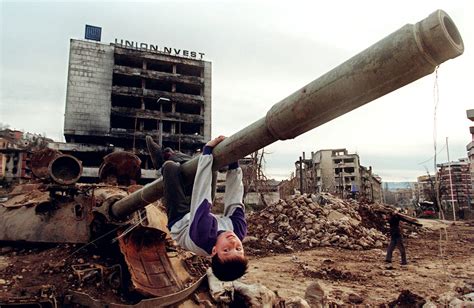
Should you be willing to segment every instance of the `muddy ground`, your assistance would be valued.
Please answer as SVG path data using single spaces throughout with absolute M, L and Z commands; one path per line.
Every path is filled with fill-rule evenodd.
M 306 288 L 313 282 L 317 281 L 323 289 L 328 302 L 339 304 L 356 303 L 374 305 L 388 304 L 397 298 L 403 290 L 407 290 L 439 305 L 447 304 L 446 299 L 471 292 L 474 284 L 474 223 L 445 224 L 434 220 L 422 220 L 423 224 L 432 229 L 416 238 L 405 239 L 409 265 L 400 266 L 398 250 L 394 252 L 392 269 L 384 263 L 385 250 L 379 249 L 356 251 L 327 247 L 320 247 L 306 251 L 251 258 L 249 272 L 243 280 L 248 283 L 261 283 L 285 298 L 297 296 L 304 298 Z
M 247 283 L 259 283 L 278 293 L 283 298 L 299 297 L 304 298 L 307 287 L 314 282 L 318 282 L 324 291 L 327 303 L 343 305 L 350 304 L 358 304 L 374 306 L 386 305 L 398 298 L 402 291 L 406 290 L 434 303 L 438 306 L 445 306 L 449 300 L 474 291 L 474 223 L 442 223 L 435 220 L 422 220 L 428 231 L 418 234 L 416 238 L 405 239 L 407 250 L 409 265 L 404 267 L 399 264 L 399 255 L 397 249 L 394 254 L 393 268 L 388 268 L 384 261 L 385 249 L 373 249 L 357 251 L 331 247 L 319 247 L 309 250 L 282 254 L 269 250 L 266 256 L 250 256 L 249 272 L 242 280 Z M 72 274 L 70 265 L 84 262 L 86 252 L 71 255 L 76 248 L 70 245 L 63 245 L 59 248 L 42 248 L 1 247 L 0 262 L 0 299 L 6 299 L 13 296 L 12 287 L 21 285 L 39 286 L 47 284 L 54 286 L 57 295 L 62 289 L 72 289 L 80 291 L 83 286 L 77 284 Z M 93 285 L 94 295 L 103 299 L 117 297 L 106 283 Z M 99 261 L 104 257 L 92 255 L 92 260 Z M 59 264 L 53 261 L 66 259 L 66 264 Z M 123 304 L 128 302 L 119 296 Z

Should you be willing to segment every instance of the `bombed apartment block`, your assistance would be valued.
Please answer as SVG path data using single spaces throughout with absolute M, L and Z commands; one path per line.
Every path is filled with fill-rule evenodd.
M 471 137 L 471 142 L 466 146 L 467 154 L 469 159 L 470 175 L 471 180 L 470 189 L 470 194 L 474 196 L 474 126 L 470 126 L 469 130 Z M 473 122 L 474 122 L 474 109 L 470 109 L 465 111 L 468 119 Z M 474 199 L 473 197 L 470 201 L 470 204 L 473 209 L 474 207 Z
M 296 169 L 295 173 L 300 191 L 307 193 L 328 192 L 339 195 L 343 198 L 355 197 L 371 202 L 382 202 L 381 178 L 372 172 L 372 167 L 367 168 L 361 165 L 358 154 L 351 154 L 345 149 L 328 149 L 310 153 L 311 157 L 307 159 L 304 154 L 295 164 Z
M 107 45 L 95 42 L 71 39 L 70 49 L 64 130 L 65 139 L 68 144 L 86 144 L 88 148 L 96 146 L 100 149 L 111 147 L 133 152 L 139 156 L 142 161 L 142 168 L 152 168 L 146 149 L 145 136 L 150 135 L 164 147 L 170 147 L 191 155 L 211 137 L 211 63 L 197 58 L 183 56 L 186 53 L 167 53 L 136 44 L 124 44 L 124 41 L 117 41 L 113 44 Z M 75 154 L 84 164 L 97 167 L 103 156 L 97 157 L 97 152 L 93 150 Z
M 474 197 L 471 193 L 471 185 L 470 164 L 468 158 L 464 158 L 457 161 L 452 161 L 436 165 L 438 168 L 438 178 L 440 189 L 440 199 L 442 204 L 444 204 L 448 215 L 452 213 L 453 208 L 459 213 L 460 210 L 471 211 L 471 201 Z
M 5 129 L 0 131 L 0 183 L 10 184 L 28 182 L 32 177 L 30 160 L 33 152 L 41 148 L 46 146 L 47 143 L 52 141 L 52 140 L 36 134 L 26 133 L 15 130 Z

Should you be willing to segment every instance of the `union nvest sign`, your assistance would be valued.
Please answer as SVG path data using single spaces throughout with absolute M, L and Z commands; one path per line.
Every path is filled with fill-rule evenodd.
M 160 45 L 139 42 L 127 40 L 119 39 L 115 38 L 115 45 L 120 47 L 131 48 L 140 50 L 144 50 L 152 52 L 163 53 L 171 55 L 189 58 L 202 60 L 205 53 L 187 50 L 185 49 L 179 49 L 171 47 L 159 46 Z

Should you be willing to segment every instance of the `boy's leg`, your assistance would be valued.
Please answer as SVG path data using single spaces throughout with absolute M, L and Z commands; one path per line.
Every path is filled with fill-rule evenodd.
M 146 143 L 149 154 L 153 165 L 156 170 L 160 169 L 163 164 L 163 158 L 161 148 L 158 144 L 154 142 L 151 136 L 146 136 Z
M 164 185 L 163 189 L 165 205 L 167 209 L 168 223 L 174 222 L 178 220 L 190 211 L 190 204 L 191 196 L 188 194 L 186 194 L 184 185 L 180 169 L 180 164 L 170 161 L 166 161 L 162 168 L 163 183 Z

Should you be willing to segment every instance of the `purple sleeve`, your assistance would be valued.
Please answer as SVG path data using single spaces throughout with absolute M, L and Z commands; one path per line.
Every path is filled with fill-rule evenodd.
M 247 224 L 246 222 L 244 210 L 241 208 L 236 208 L 235 210 L 229 218 L 231 219 L 233 225 L 234 231 L 233 229 L 234 232 L 240 240 L 243 240 L 246 235 L 247 231 Z
M 211 205 L 206 198 L 204 199 L 197 209 L 193 219 L 191 223 L 189 231 L 189 235 L 192 241 L 198 246 L 209 254 L 211 254 L 213 246 L 215 245 L 217 237 L 218 225 L 216 218 L 210 213 L 210 209 Z
M 205 145 L 207 146 L 204 146 L 203 151 L 203 155 L 208 155 L 212 154 L 213 148 L 214 147 L 209 146 Z

